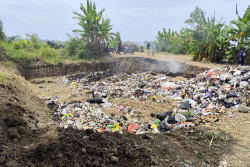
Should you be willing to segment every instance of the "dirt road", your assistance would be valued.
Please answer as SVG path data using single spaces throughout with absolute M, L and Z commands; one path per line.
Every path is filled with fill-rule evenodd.
M 201 62 L 193 61 L 193 57 L 189 55 L 177 55 L 171 54 L 155 53 L 155 54 L 153 57 L 152 54 L 149 56 L 148 57 L 146 52 L 142 53 L 136 52 L 132 55 L 124 54 L 119 55 L 115 54 L 111 54 L 116 58 L 123 57 L 133 56 L 134 57 L 143 57 L 150 58 L 163 61 L 174 61 L 182 63 L 185 63 L 189 65 L 194 65 L 199 67 L 210 68 L 215 68 L 220 67 L 225 65 L 220 64 L 216 64 L 207 62 Z

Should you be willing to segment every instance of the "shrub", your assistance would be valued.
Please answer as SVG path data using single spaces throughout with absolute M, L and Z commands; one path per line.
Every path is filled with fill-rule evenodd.
M 38 51 L 37 55 L 37 59 L 38 58 L 46 62 L 59 62 L 62 58 L 61 56 L 55 49 L 51 48 L 42 48 Z
M 74 37 L 70 36 L 70 38 L 67 42 L 66 40 L 66 49 L 65 47 L 64 52 L 67 56 L 71 57 L 75 56 L 77 59 L 92 60 L 100 58 L 100 55 L 96 54 L 92 54 L 94 53 L 87 47 L 82 38 L 76 36 Z
M 40 49 L 41 47 L 38 36 L 37 34 L 26 34 L 27 37 L 30 38 L 29 44 L 31 44 L 29 45 L 35 49 Z
M 92 60 L 100 58 L 101 57 L 97 54 L 93 54 L 93 52 L 85 46 L 86 47 L 82 47 L 77 50 L 77 55 L 79 59 Z
M 83 45 L 82 39 L 81 41 L 80 38 L 76 37 L 70 37 L 70 38 L 66 43 L 66 48 L 64 49 L 67 55 L 69 56 L 73 56 L 77 55 L 78 50 L 82 47 L 80 46 Z

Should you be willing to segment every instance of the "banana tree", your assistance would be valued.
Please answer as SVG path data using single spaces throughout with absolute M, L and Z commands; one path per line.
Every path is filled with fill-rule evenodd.
M 78 24 L 83 28 L 80 30 L 73 30 L 73 32 L 78 32 L 82 35 L 84 40 L 86 40 L 87 46 L 95 53 L 100 54 L 102 51 L 106 42 L 109 41 L 114 38 L 115 34 L 110 32 L 112 28 L 112 26 L 110 23 L 110 19 L 108 18 L 104 18 L 102 13 L 106 10 L 104 9 L 103 9 L 99 12 L 96 11 L 96 7 L 95 3 L 90 2 L 92 1 L 87 0 L 87 4 L 85 8 L 83 4 L 81 4 L 80 9 L 83 13 L 83 14 L 77 12 L 73 12 L 76 16 L 72 18 L 74 18 L 79 20 Z
M 238 17 L 238 20 L 235 20 L 231 21 L 231 30 L 230 32 L 232 37 L 231 40 L 235 42 L 237 42 L 237 44 L 235 48 L 235 56 L 234 61 L 236 61 L 238 52 L 240 51 L 242 47 L 249 47 L 250 39 L 250 4 L 248 7 L 243 16 L 244 17 L 240 17 L 238 13 L 237 4 L 236 7 L 236 13 Z

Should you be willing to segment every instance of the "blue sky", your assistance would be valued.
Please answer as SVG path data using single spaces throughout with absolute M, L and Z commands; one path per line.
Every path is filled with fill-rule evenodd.
M 120 32 L 123 41 L 154 41 L 158 31 L 164 28 L 170 28 L 174 30 L 180 30 L 180 28 L 187 26 L 183 23 L 189 16 L 196 6 L 200 7 L 206 12 L 207 16 L 212 16 L 215 10 L 217 20 L 221 18 L 227 23 L 234 19 L 238 19 L 235 13 L 236 2 L 238 5 L 239 14 L 242 16 L 250 2 L 247 0 L 153 0 L 95 0 L 96 5 L 98 10 L 105 9 L 105 15 L 110 18 L 113 26 L 113 32 Z M 72 29 L 79 29 L 79 27 L 76 20 L 72 18 L 74 16 L 73 11 L 80 12 L 80 3 L 86 4 L 86 0 L 6 0 L 0 0 L 0 18 L 4 24 L 4 31 L 8 36 L 19 35 L 25 38 L 25 33 L 37 33 L 41 39 L 60 40 L 67 40 L 67 36 L 66 33 L 72 33 Z

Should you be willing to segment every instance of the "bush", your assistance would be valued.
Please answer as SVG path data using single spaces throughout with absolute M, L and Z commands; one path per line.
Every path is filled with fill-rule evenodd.
M 14 50 L 24 49 L 28 47 L 28 42 L 27 41 L 20 39 L 22 40 L 14 41 L 12 42 L 12 46 Z
M 27 37 L 30 38 L 29 45 L 35 49 L 40 49 L 41 47 L 41 43 L 40 45 L 39 39 L 37 34 L 26 34 Z
M 80 38 L 76 37 L 70 37 L 70 38 L 66 43 L 66 48 L 64 49 L 67 55 L 69 56 L 73 56 L 77 55 L 78 50 L 82 47 L 80 46 L 83 45 L 82 39 L 81 41 Z
M 30 59 L 30 56 L 28 54 L 21 50 L 15 50 L 11 49 L 13 50 L 7 50 L 6 55 L 5 53 L 5 57 L 9 60 L 13 61 L 15 63 L 22 65 L 26 64 Z
M 77 55 L 79 59 L 90 60 L 99 59 L 100 57 L 101 56 L 97 54 L 93 54 L 93 52 L 89 49 L 87 47 L 83 47 L 81 48 L 77 51 Z
M 86 45 L 84 42 L 84 40 L 79 37 L 71 37 L 70 35 L 70 39 L 67 41 L 66 42 L 66 49 L 65 47 L 64 52 L 67 56 L 72 57 L 76 57 L 77 59 L 92 60 L 100 58 L 100 55 L 94 54 L 93 53 Z
M 13 43 L 12 41 L 13 48 L 14 50 L 18 50 L 21 49 L 21 46 L 19 42 L 18 41 L 14 41 Z
M 42 48 L 38 51 L 37 55 L 37 59 L 38 58 L 46 62 L 60 62 L 62 58 L 61 56 L 55 49 L 51 48 Z

